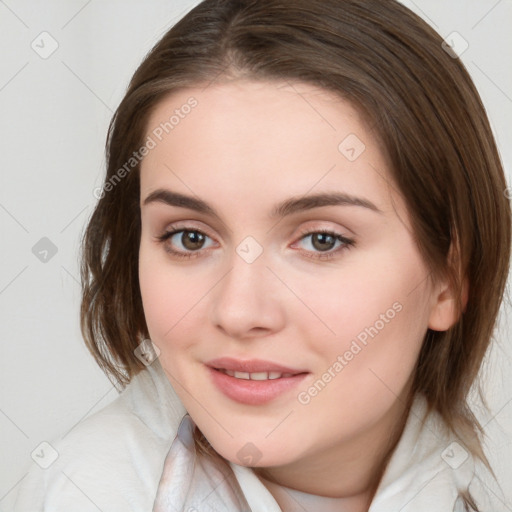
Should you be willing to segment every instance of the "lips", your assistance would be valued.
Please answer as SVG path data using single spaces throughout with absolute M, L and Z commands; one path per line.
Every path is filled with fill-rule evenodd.
M 268 361 L 256 359 L 246 360 L 239 360 L 228 357 L 222 357 L 207 362 L 206 365 L 217 370 L 227 370 L 232 372 L 249 373 L 272 373 L 289 374 L 292 376 L 304 373 L 310 373 L 305 369 L 292 368 L 279 364 Z
M 260 360 L 239 360 L 226 357 L 210 360 L 207 364 L 211 381 L 218 390 L 231 400 L 245 405 L 262 405 L 271 402 L 281 396 L 286 396 L 302 382 L 310 372 L 301 369 L 288 367 L 268 361 Z

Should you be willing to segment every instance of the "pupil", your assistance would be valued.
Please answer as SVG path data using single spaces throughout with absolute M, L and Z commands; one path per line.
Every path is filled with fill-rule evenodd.
M 335 239 L 332 235 L 324 233 L 317 233 L 313 235 L 312 241 L 313 245 L 317 250 L 324 251 L 332 249 L 335 243 Z
M 184 247 L 190 250 L 195 250 L 201 248 L 204 242 L 204 236 L 200 233 L 192 231 L 184 231 L 182 237 L 182 243 Z

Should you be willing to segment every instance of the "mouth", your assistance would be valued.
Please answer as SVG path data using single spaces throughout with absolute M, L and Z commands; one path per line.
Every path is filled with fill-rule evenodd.
M 297 386 L 310 372 L 306 370 L 291 368 L 268 361 L 256 360 L 238 360 L 230 358 L 220 358 L 206 363 L 213 383 L 219 391 L 229 398 L 239 403 L 251 405 L 261 405 L 274 399 Z
M 254 380 L 269 380 L 286 377 L 290 377 L 304 373 L 310 373 L 305 369 L 300 369 L 288 367 L 274 362 L 256 359 L 246 360 L 240 360 L 229 357 L 221 357 L 207 362 L 206 365 L 214 369 L 222 372 L 230 376 L 241 379 Z
M 220 372 L 230 376 L 238 379 L 263 381 L 264 380 L 273 380 L 275 379 L 291 377 L 295 375 L 299 375 L 301 374 L 285 373 L 275 371 L 267 372 L 244 372 L 229 370 L 221 368 L 213 368 Z

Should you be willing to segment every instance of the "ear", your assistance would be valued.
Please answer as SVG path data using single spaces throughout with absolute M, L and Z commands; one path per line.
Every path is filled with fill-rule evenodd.
M 428 326 L 431 330 L 438 331 L 446 331 L 458 321 L 461 315 L 465 310 L 467 305 L 469 293 L 469 286 L 468 279 L 464 278 L 461 284 L 461 288 L 459 292 L 447 281 L 441 282 L 436 288 L 433 298 L 433 303 L 429 318 Z

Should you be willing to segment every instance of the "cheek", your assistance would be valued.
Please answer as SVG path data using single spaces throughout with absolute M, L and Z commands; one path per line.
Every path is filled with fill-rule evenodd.
M 369 330 L 375 334 L 375 327 L 379 333 L 406 331 L 405 336 L 414 338 L 423 331 L 427 323 L 428 290 L 425 285 L 426 268 L 412 245 L 406 245 L 396 249 L 388 245 L 370 250 L 348 253 L 343 263 L 336 268 L 321 269 L 316 272 L 302 273 L 293 277 L 294 288 L 299 296 L 303 298 L 306 305 L 317 318 L 312 315 L 302 316 L 309 318 L 310 324 L 325 334 L 330 334 L 338 349 L 343 348 L 343 343 L 359 336 L 364 341 L 365 335 Z M 320 320 L 324 325 L 323 329 Z
M 421 311 L 416 300 L 389 301 L 395 296 L 383 296 L 383 308 L 374 306 L 361 312 L 356 304 L 350 304 L 350 310 L 340 313 L 337 318 L 337 336 L 324 336 L 309 345 L 310 351 L 318 356 L 320 363 L 316 366 L 315 377 L 299 390 L 296 397 L 297 414 L 293 422 L 296 428 L 302 431 L 323 430 L 321 445 L 325 442 L 326 446 L 335 438 L 341 440 L 349 438 L 356 432 L 367 430 L 380 421 L 398 401 L 404 401 L 410 379 L 415 367 L 424 335 L 424 329 L 417 326 L 424 321 L 416 316 Z
M 375 252 L 364 257 L 359 254 L 357 263 L 347 265 L 347 271 L 342 269 L 329 280 L 315 280 L 323 285 L 314 287 L 315 278 L 310 277 L 302 281 L 300 293 L 308 297 L 308 306 L 331 332 L 312 316 L 309 325 L 309 350 L 317 355 L 319 363 L 317 369 L 319 374 L 330 373 L 324 376 L 330 383 L 324 387 L 331 389 L 325 395 L 325 399 L 346 402 L 355 407 L 363 407 L 377 399 L 383 404 L 395 399 L 401 393 L 414 369 L 428 324 L 428 291 L 425 279 L 425 268 L 416 252 L 411 250 L 406 259 L 396 258 L 392 251 Z
M 205 282 L 194 276 L 188 275 L 186 271 L 173 269 L 169 263 L 164 250 L 150 247 L 142 242 L 139 257 L 139 280 L 145 318 L 150 336 L 152 340 L 162 352 L 163 357 L 171 349 L 185 343 L 186 337 L 178 335 L 194 313 L 194 305 L 199 303 L 206 290 Z

